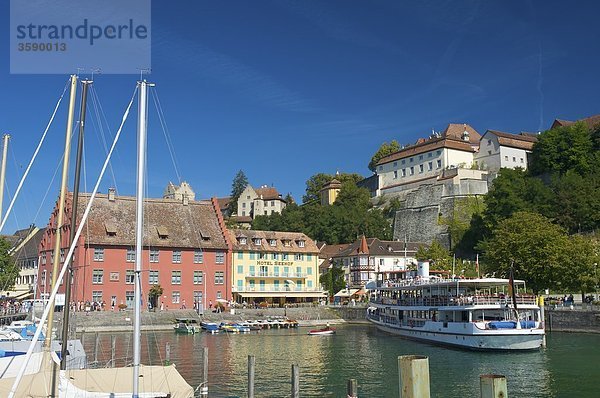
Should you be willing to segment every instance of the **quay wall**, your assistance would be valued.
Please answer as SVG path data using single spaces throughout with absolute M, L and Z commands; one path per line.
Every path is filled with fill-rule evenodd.
M 340 306 L 338 307 L 331 307 L 332 311 L 334 311 L 337 315 L 348 323 L 369 323 L 366 318 L 366 306 Z
M 558 309 L 554 310 L 547 307 L 545 313 L 545 324 L 547 332 L 575 332 L 600 333 L 600 310 L 582 310 L 578 309 L 574 310 L 566 309 Z

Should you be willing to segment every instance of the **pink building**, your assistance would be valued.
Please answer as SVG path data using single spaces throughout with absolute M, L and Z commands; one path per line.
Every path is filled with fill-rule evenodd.
M 144 244 L 141 276 L 144 305 L 148 305 L 148 292 L 153 285 L 160 285 L 164 292 L 154 305 L 167 309 L 192 308 L 207 309 L 210 303 L 216 304 L 218 299 L 231 300 L 230 249 L 224 233 L 225 227 L 217 200 L 191 201 L 184 195 L 183 199 L 147 199 L 145 207 Z M 105 309 L 117 308 L 122 303 L 132 308 L 134 293 L 135 244 L 135 197 L 117 196 L 111 188 L 107 195 L 97 195 L 75 251 L 71 302 L 105 303 Z M 52 264 L 58 207 L 56 206 L 50 218 L 48 227 L 40 244 L 40 257 L 38 287 L 40 292 L 49 292 L 52 278 Z M 72 211 L 72 193 L 66 199 L 65 221 L 62 227 L 61 264 L 68 251 L 69 228 Z M 77 219 L 81 219 L 91 194 L 80 194 Z M 64 284 L 60 291 L 64 291 Z

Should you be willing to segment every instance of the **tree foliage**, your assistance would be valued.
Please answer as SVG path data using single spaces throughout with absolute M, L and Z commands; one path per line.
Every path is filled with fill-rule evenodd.
M 513 265 L 516 278 L 525 279 L 530 287 L 536 292 L 552 287 L 565 288 L 569 285 L 565 282 L 564 271 L 566 264 L 569 264 L 569 239 L 565 230 L 545 217 L 536 213 L 524 211 L 518 211 L 508 218 L 500 222 L 490 238 L 480 244 L 479 249 L 483 251 L 485 262 L 485 271 L 507 277 L 509 269 Z
M 417 250 L 416 256 L 417 260 L 422 261 L 430 261 L 430 265 L 431 269 L 436 270 L 452 270 L 452 257 L 447 249 L 438 241 L 434 240 L 431 245 L 427 246 L 420 246 Z
M 10 290 L 14 287 L 15 281 L 19 273 L 19 268 L 16 263 L 15 259 L 9 255 L 9 250 L 11 247 L 10 243 L 3 237 L 0 237 L 0 286 L 5 290 Z
M 377 151 L 372 157 L 368 165 L 369 170 L 375 173 L 377 164 L 380 160 L 386 156 L 390 155 L 400 150 L 400 145 L 396 140 L 392 140 L 390 143 L 384 142 Z
M 329 296 L 332 296 L 339 291 L 346 287 L 345 282 L 345 270 L 340 266 L 335 264 L 321 275 L 319 281 L 323 286 L 325 290 L 329 292 Z
M 228 207 L 228 215 L 231 215 L 237 212 L 237 206 L 238 200 L 244 190 L 248 184 L 248 180 L 245 174 L 242 170 L 239 170 L 233 180 L 232 185 L 231 198 Z

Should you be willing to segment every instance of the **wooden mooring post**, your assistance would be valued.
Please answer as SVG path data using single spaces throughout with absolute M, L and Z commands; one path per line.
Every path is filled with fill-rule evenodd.
M 291 387 L 291 398 L 299 398 L 300 395 L 299 390 L 299 367 L 296 363 L 292 365 Z
M 481 398 L 508 398 L 507 388 L 507 384 L 506 377 L 503 375 L 486 374 L 488 375 L 480 375 L 480 386 Z
M 94 363 L 97 363 L 98 361 L 99 343 L 99 333 L 97 332 L 95 333 L 94 352 Z
M 248 398 L 253 398 L 255 397 L 254 392 L 255 370 L 255 356 L 253 355 L 248 355 Z
M 428 357 L 415 355 L 398 356 L 399 376 L 399 394 L 400 398 L 430 398 L 430 387 L 429 370 Z
M 200 391 L 201 396 L 206 397 L 208 396 L 208 347 L 203 347 L 203 374 L 201 386 Z
M 357 380 L 355 379 L 348 379 L 347 386 L 347 398 L 356 398 L 358 397 L 357 388 Z

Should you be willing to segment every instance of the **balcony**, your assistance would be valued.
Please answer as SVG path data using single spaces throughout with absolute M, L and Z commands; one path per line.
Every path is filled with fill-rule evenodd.
M 233 292 L 264 292 L 268 293 L 277 292 L 315 292 L 320 290 L 313 287 L 307 287 L 303 284 L 304 285 L 280 284 L 266 284 L 262 285 L 258 284 L 247 284 L 241 287 L 239 286 L 233 286 L 232 289 Z
M 288 273 L 259 272 L 257 273 L 250 273 L 244 276 L 246 279 L 251 278 L 306 278 L 312 276 L 305 273 L 288 272 Z

